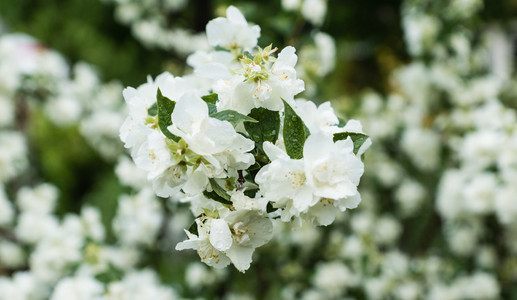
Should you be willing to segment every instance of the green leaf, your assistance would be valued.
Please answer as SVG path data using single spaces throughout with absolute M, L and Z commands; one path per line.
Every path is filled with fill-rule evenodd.
M 256 195 L 258 191 L 258 189 L 248 189 L 244 191 L 244 194 L 249 197 L 252 198 L 254 198 Z
M 214 192 L 225 200 L 230 201 L 230 195 L 228 195 L 225 189 L 219 185 L 215 179 L 214 178 L 210 178 L 209 181 Z
M 210 177 L 209 181 L 213 191 L 212 192 L 204 191 L 203 193 L 206 197 L 218 202 L 219 202 L 225 205 L 230 205 L 234 204 L 230 201 L 231 196 L 227 194 L 226 190 L 219 185 L 215 179 L 211 178 Z
M 216 104 L 216 103 L 218 100 L 218 95 L 215 93 L 214 93 L 200 97 L 207 103 L 212 104 Z
M 168 126 L 172 125 L 171 115 L 173 111 L 175 106 L 175 102 L 162 95 L 162 94 L 158 87 L 157 95 L 157 99 L 158 121 L 158 125 L 163 134 L 170 139 L 177 142 L 181 139 L 170 132 L 167 128 Z
M 197 227 L 197 222 L 195 221 L 189 226 L 188 230 L 189 232 L 195 235 L 199 235 Z M 198 217 L 199 219 L 199 216 Z
M 250 122 L 257 123 L 258 121 L 248 116 L 244 115 L 232 110 L 225 110 L 209 115 L 212 117 L 223 121 L 227 121 L 229 122 L 235 127 L 241 122 Z
M 231 205 L 234 204 L 230 201 L 226 200 L 217 194 L 216 192 L 212 191 L 213 192 L 204 191 L 203 194 L 206 197 L 213 200 L 221 203 L 225 205 Z
M 303 149 L 306 137 L 305 125 L 303 121 L 296 113 L 288 103 L 283 100 L 284 104 L 284 116 L 283 133 L 284 143 L 286 150 L 287 154 L 293 159 L 299 159 L 303 158 Z
M 360 133 L 348 132 L 341 132 L 339 133 L 335 133 L 333 137 L 334 142 L 347 139 L 349 136 L 352 140 L 354 145 L 354 151 L 353 149 L 354 154 L 357 154 L 360 148 L 369 137 L 368 135 Z
M 154 117 L 157 115 L 158 111 L 157 102 L 153 103 L 148 109 L 148 115 Z
M 249 136 L 256 144 L 256 148 L 263 150 L 262 146 L 263 142 L 268 141 L 274 143 L 277 141 L 279 135 L 280 121 L 280 116 L 279 112 L 270 110 L 263 108 L 253 108 L 248 116 L 258 122 L 245 122 L 244 126 Z
M 271 213 L 277 210 L 276 207 L 275 209 L 269 201 L 266 206 L 266 211 L 267 213 Z
M 209 111 L 209 115 L 215 114 L 217 111 L 216 104 L 218 100 L 218 95 L 215 93 L 211 93 L 213 94 L 206 95 L 201 97 L 207 104 Z

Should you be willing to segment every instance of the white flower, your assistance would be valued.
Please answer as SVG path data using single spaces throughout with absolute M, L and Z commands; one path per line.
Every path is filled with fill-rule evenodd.
M 0 182 L 4 182 L 20 174 L 28 166 L 27 146 L 24 136 L 17 132 L 11 131 L 0 132 Z
M 125 276 L 123 280 L 117 282 L 113 282 L 108 285 L 107 290 L 102 300 L 134 300 L 149 299 L 172 300 L 180 299 L 179 298 L 171 287 L 165 286 L 160 284 L 157 274 L 151 270 L 147 269 L 143 269 L 145 270 L 128 272 Z
M 252 108 L 263 107 L 272 110 L 279 111 L 283 109 L 283 104 L 282 99 L 292 104 L 296 95 L 304 90 L 304 82 L 296 77 L 296 72 L 295 67 L 297 60 L 294 47 L 288 46 L 281 51 L 272 66 L 268 65 L 261 67 L 252 61 L 246 66 L 248 79 L 240 75 L 235 75 L 229 80 L 220 80 L 214 84 L 214 90 L 219 96 L 219 102 L 217 106 L 219 110 L 230 109 L 235 110 L 243 114 L 248 114 Z
M 252 255 L 255 249 L 265 244 L 271 239 L 273 232 L 273 225 L 269 218 L 261 216 L 257 211 L 251 210 L 241 210 L 228 213 L 223 219 L 216 219 L 208 217 L 202 217 L 196 220 L 198 231 L 198 236 L 186 231 L 189 239 L 180 243 L 176 246 L 176 250 L 193 249 L 197 250 L 203 262 L 210 266 L 214 266 L 218 268 L 222 268 L 228 265 L 231 261 L 239 271 L 244 272 L 249 268 L 252 261 Z
M 0 291 L 2 291 L 0 294 L 0 300 L 23 299 L 36 299 L 36 300 L 48 298 L 48 293 L 47 288 L 40 282 L 35 277 L 31 272 L 25 271 L 23 272 L 17 272 L 13 274 L 10 278 L 6 277 L 0 277 Z
M 282 221 L 289 222 L 292 216 L 299 216 L 300 212 L 305 212 L 319 200 L 313 196 L 312 189 L 307 183 L 303 160 L 298 160 L 290 159 L 284 151 L 268 142 L 263 143 L 264 150 L 271 161 L 271 163 L 262 167 L 255 177 L 255 180 L 264 196 L 276 207 L 282 207 Z
M 134 163 L 129 157 L 124 155 L 125 156 L 120 156 L 117 164 L 115 170 L 116 175 L 122 184 L 132 187 L 136 189 L 140 189 L 144 187 L 147 183 L 146 173 L 142 170 L 136 167 Z
M 351 139 L 341 140 L 334 143 L 332 138 L 319 134 L 312 134 L 306 140 L 303 151 L 305 164 L 305 173 L 307 178 L 307 182 L 314 188 L 314 195 L 320 197 L 334 199 L 341 199 L 353 196 L 357 194 L 357 186 L 364 169 L 363 164 L 358 157 L 353 154 L 353 143 Z
M 433 170 L 439 166 L 440 156 L 440 137 L 437 133 L 430 129 L 424 129 L 416 127 L 410 127 L 404 131 L 401 143 L 402 148 L 407 154 L 416 167 L 425 171 L 429 171 Z
M 45 214 L 41 214 L 33 212 L 26 212 L 19 215 L 17 224 L 15 228 L 15 233 L 18 239 L 26 243 L 35 244 L 39 242 L 48 235 L 53 232 L 57 230 L 58 226 L 58 221 L 54 216 Z
M 261 216 L 257 211 L 251 210 L 240 210 L 229 213 L 225 218 L 226 221 L 231 231 L 233 243 L 229 249 L 225 252 L 235 266 L 239 271 L 243 272 L 249 268 L 252 261 L 252 255 L 255 249 L 267 243 L 272 238 L 273 232 L 273 226 L 271 221 L 269 218 Z
M 314 134 L 320 132 L 331 135 L 338 131 L 337 125 L 339 122 L 338 118 L 335 113 L 329 102 L 325 102 L 317 107 L 314 102 L 303 99 L 296 99 L 294 109 L 299 116 L 300 116 L 309 130 L 311 134 Z
M 171 117 L 173 123 L 168 129 L 174 134 L 184 139 L 188 146 L 188 148 L 197 154 L 201 155 L 213 166 L 214 170 L 207 170 L 208 177 L 221 177 L 223 169 L 232 168 L 245 169 L 254 163 L 253 155 L 247 152 L 254 148 L 254 142 L 237 133 L 233 127 L 229 122 L 219 120 L 215 118 L 209 117 L 207 104 L 201 99 L 193 94 L 187 93 L 177 101 L 176 105 Z
M 194 68 L 195 75 L 203 78 L 216 79 L 229 79 L 232 74 L 230 70 L 232 67 L 237 69 L 238 65 L 234 55 L 228 52 L 224 51 L 217 51 L 209 52 L 201 51 L 197 51 L 189 56 L 187 60 L 188 65 Z
M 476 214 L 487 214 L 493 212 L 496 193 L 499 188 L 496 178 L 493 173 L 484 172 L 486 173 L 480 173 L 475 175 L 469 183 L 465 185 L 463 193 L 467 206 L 468 210 Z
M 57 300 L 78 299 L 101 300 L 104 289 L 103 284 L 88 276 L 79 276 L 75 277 L 68 277 L 63 279 L 59 281 L 55 288 L 50 300 Z
M 235 6 L 229 6 L 226 11 L 227 18 L 220 17 L 210 21 L 206 27 L 207 38 L 211 46 L 220 46 L 230 48 L 243 48 L 248 50 L 256 46 L 258 38 L 260 35 L 260 27 L 256 25 L 250 26 L 240 11 Z
M 113 228 L 120 241 L 126 245 L 143 245 L 150 246 L 155 240 L 162 222 L 162 208 L 159 202 L 154 196 L 152 192 L 148 189 L 143 189 L 136 195 L 132 196 L 124 195 L 120 197 L 116 215 L 113 221 Z
M 19 191 L 17 195 L 17 204 L 21 211 L 26 212 L 31 212 L 39 214 L 50 214 L 54 210 L 56 203 L 58 195 L 58 189 L 54 186 L 50 184 L 44 183 L 46 184 L 41 184 L 33 188 L 26 187 L 22 187 Z
M 192 249 L 197 250 L 202 262 L 203 262 L 210 266 L 217 268 L 223 268 L 230 264 L 230 259 L 221 251 L 211 244 L 211 235 L 215 236 L 218 232 L 211 230 L 212 225 L 214 218 L 199 218 L 196 219 L 198 235 L 195 235 L 186 230 L 185 231 L 189 239 L 185 241 L 181 242 L 176 245 L 176 250 Z M 228 240 L 228 235 L 223 234 L 223 239 L 226 238 L 226 241 L 218 242 L 218 246 L 225 246 L 220 248 L 229 248 L 228 244 L 231 244 L 231 235 Z M 221 231 L 230 232 L 224 229 L 220 230 Z M 212 236 L 212 240 L 217 239 Z
M 416 13 L 406 13 L 403 17 L 404 36 L 409 51 L 412 55 L 416 56 L 420 55 L 431 46 L 432 46 L 440 29 L 440 22 L 435 17 L 428 15 Z
M 148 76 L 148 82 L 141 85 L 136 89 L 129 87 L 123 90 L 123 95 L 129 110 L 129 114 L 120 129 L 120 137 L 126 148 L 130 148 L 133 157 L 146 140 L 147 136 L 154 130 L 151 127 L 155 126 L 152 122 L 148 122 L 147 118 L 149 117 L 148 110 L 152 105 L 156 103 L 157 90 L 159 88 L 164 96 L 174 101 L 181 97 L 186 92 L 204 93 L 206 91 L 199 91 L 192 80 L 172 76 L 170 73 L 165 72 L 157 76 L 155 82 Z
M 281 0 L 282 8 L 287 11 L 292 11 L 298 9 L 300 5 L 300 0 Z
M 98 208 L 89 206 L 84 206 L 81 211 L 80 220 L 83 228 L 83 236 L 88 237 L 97 242 L 102 242 L 105 237 L 105 230 L 101 220 L 101 213 Z
M 347 287 L 351 287 L 355 286 L 359 283 L 359 279 L 357 275 L 353 274 L 343 263 L 336 261 L 334 262 L 319 263 L 316 268 L 312 281 L 317 288 L 326 294 L 333 299 L 339 296 L 345 291 Z
M 5 240 L 1 240 L 0 243 L 0 263 L 8 268 L 16 269 L 22 266 L 26 263 L 26 259 L 24 251 L 21 246 L 16 243 Z
M 247 196 L 241 191 L 237 191 L 231 195 L 231 201 L 233 205 L 236 210 L 256 210 L 262 213 L 266 213 L 266 208 L 268 201 L 266 198 L 260 197 L 251 198 Z
M 192 263 L 188 265 L 188 266 L 185 272 L 185 280 L 187 285 L 192 289 L 198 290 L 205 286 L 210 286 L 216 282 L 217 278 L 216 273 L 209 269 L 204 265 L 200 263 Z
M 356 208 L 360 201 L 360 196 L 356 189 L 364 169 L 362 162 L 353 152 L 353 143 L 350 138 L 333 143 L 333 137 L 317 133 L 309 136 L 304 145 L 304 158 L 300 160 L 290 159 L 284 151 L 268 142 L 263 143 L 264 150 L 272 162 L 261 169 L 257 174 L 255 179 L 265 197 L 274 204 L 274 207 L 282 208 L 282 221 L 289 222 L 292 216 L 299 217 L 302 213 L 305 218 L 312 220 L 321 225 L 328 225 L 334 221 L 336 211 L 336 207 L 343 211 L 348 208 Z
M 324 20 L 327 10 L 327 4 L 326 0 L 304 0 L 301 11 L 304 18 L 316 26 L 321 26 Z

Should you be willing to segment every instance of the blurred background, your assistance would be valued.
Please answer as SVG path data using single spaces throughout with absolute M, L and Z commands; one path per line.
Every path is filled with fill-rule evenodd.
M 55 292 L 51 287 L 74 275 L 100 251 L 111 249 L 127 260 L 119 265 L 111 261 L 95 278 L 109 290 L 118 282 L 125 282 L 124 272 L 150 272 L 155 290 L 165 290 L 156 299 L 196 298 L 223 299 L 517 299 L 517 86 L 514 67 L 517 50 L 517 2 L 509 0 L 389 0 L 385 1 L 311 0 L 236 1 L 202 0 L 19 0 L 0 2 L 0 180 L 6 204 L 0 207 L 0 299 L 12 299 L 7 289 L 20 290 L 21 274 L 35 276 L 23 299 L 47 299 Z M 331 227 L 304 227 L 295 231 L 277 226 L 274 241 L 256 251 L 251 269 L 244 275 L 231 268 L 215 271 L 200 263 L 196 253 L 175 252 L 174 245 L 185 238 L 183 231 L 193 220 L 187 206 L 141 193 L 142 180 L 132 166 L 118 138 L 118 130 L 126 115 L 121 90 L 128 86 L 136 87 L 166 70 L 177 76 L 192 73 L 186 58 L 195 51 L 209 49 L 204 32 L 207 21 L 224 15 L 228 5 L 237 5 L 248 21 L 261 26 L 260 46 L 295 46 L 299 58 L 296 71 L 307 87 L 299 96 L 320 103 L 328 100 L 344 119 L 359 119 L 374 143 L 364 157 L 365 171 L 360 187 L 362 201 L 357 209 L 344 212 Z M 46 224 L 24 220 L 36 220 L 28 203 L 52 202 L 44 212 L 63 227 L 69 217 L 85 224 L 97 218 L 104 234 L 85 233 L 75 249 L 78 254 L 59 266 L 40 249 L 41 241 L 25 233 Z M 44 292 L 34 292 L 44 277 Z M 72 251 L 57 245 L 65 254 Z

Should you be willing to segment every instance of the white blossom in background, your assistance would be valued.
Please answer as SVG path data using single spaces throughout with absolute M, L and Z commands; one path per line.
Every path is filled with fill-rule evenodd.
M 0 134 L 0 182 L 5 182 L 13 178 L 23 172 L 28 165 L 27 152 L 28 152 L 25 137 L 18 132 L 10 131 L 2 131 Z
M 140 245 L 149 246 L 155 241 L 162 222 L 162 208 L 160 203 L 149 189 L 142 189 L 137 195 L 122 195 L 119 200 L 116 216 L 113 220 L 113 228 L 117 236 L 122 244 L 130 246 Z
M 102 295 L 104 291 L 104 287 L 101 283 L 90 277 L 84 276 L 83 277 L 79 276 L 74 278 L 65 278 L 60 281 L 56 287 L 50 298 L 52 300 L 79 299 L 102 299 Z
M 323 22 L 327 12 L 327 0 L 304 0 L 301 8 L 301 12 L 304 18 L 315 26 L 320 27 Z
M 156 299 L 171 300 L 180 299 L 172 288 L 161 284 L 158 279 L 156 273 L 150 270 L 138 271 L 128 272 L 124 278 L 120 281 L 111 283 L 108 286 L 103 298 L 103 300 L 119 300 L 123 299 L 128 300 L 151 299 Z
M 318 264 L 315 271 L 313 279 L 314 284 L 322 293 L 326 295 L 330 298 L 334 298 L 341 294 L 349 287 L 353 287 L 358 284 L 360 279 L 348 269 L 343 263 L 337 262 L 331 262 Z

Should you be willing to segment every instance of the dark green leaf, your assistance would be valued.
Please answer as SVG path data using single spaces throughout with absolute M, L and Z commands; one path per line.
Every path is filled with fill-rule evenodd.
M 213 115 L 213 114 L 217 113 L 217 108 L 215 104 L 213 104 L 207 103 L 207 104 L 209 111 L 209 115 Z
M 213 94 L 206 95 L 201 97 L 207 104 L 209 111 L 209 115 L 215 114 L 217 111 L 216 104 L 218 100 L 218 95 L 215 93 L 211 93 Z
M 225 189 L 220 186 L 214 178 L 210 178 L 209 181 L 212 188 L 215 193 L 224 199 L 228 201 L 230 201 L 230 195 L 228 195 Z
M 197 227 L 197 224 L 195 220 L 189 227 L 188 230 L 189 232 L 195 235 L 199 235 Z
M 221 120 L 230 122 L 235 128 L 240 122 L 250 122 L 257 123 L 258 121 L 248 116 L 244 115 L 232 110 L 225 110 L 209 115 L 212 117 Z
M 218 100 L 218 95 L 215 93 L 211 93 L 213 94 L 206 95 L 201 97 L 206 103 L 213 104 L 215 105 Z
M 250 138 L 255 142 L 258 149 L 262 150 L 262 146 L 263 142 L 267 141 L 275 143 L 278 138 L 280 125 L 280 117 L 279 112 L 270 110 L 263 108 L 253 108 L 248 116 L 258 121 L 256 122 L 248 122 L 244 123 L 244 126 L 249 135 Z
M 160 90 L 158 87 L 157 95 L 157 99 L 158 121 L 158 125 L 163 134 L 174 141 L 177 142 L 181 139 L 170 132 L 170 131 L 166 128 L 172 124 L 171 115 L 173 111 L 175 106 L 175 102 L 162 95 Z
M 244 194 L 249 197 L 253 199 L 258 191 L 258 189 L 248 189 L 244 191 Z
M 277 209 L 274 208 L 270 202 L 268 202 L 266 208 L 266 212 L 269 213 L 276 211 Z
M 154 117 L 157 115 L 158 111 L 157 102 L 153 103 L 148 109 L 148 115 Z
M 368 135 L 360 133 L 348 132 L 342 132 L 338 133 L 335 133 L 333 137 L 334 142 L 347 139 L 349 136 L 352 140 L 354 145 L 354 154 L 358 154 L 357 153 L 360 148 L 369 137 Z
M 205 197 L 206 197 L 213 200 L 221 203 L 225 205 L 231 205 L 234 204 L 230 201 L 226 200 L 217 194 L 216 192 L 212 191 L 213 192 L 204 191 L 203 193 Z
M 299 159 L 303 158 L 303 147 L 305 142 L 306 136 L 305 125 L 301 119 L 287 102 L 283 101 L 284 103 L 284 116 L 283 133 L 284 143 L 286 150 L 287 154 L 293 159 Z

